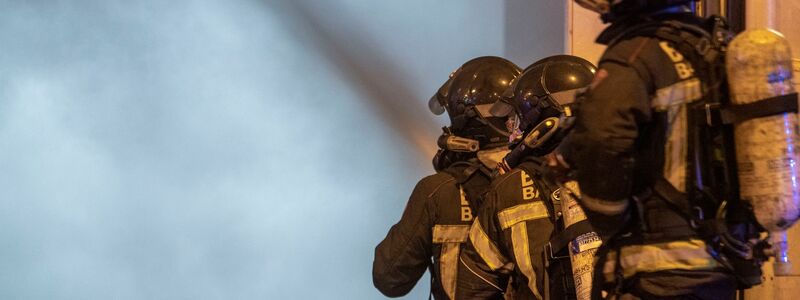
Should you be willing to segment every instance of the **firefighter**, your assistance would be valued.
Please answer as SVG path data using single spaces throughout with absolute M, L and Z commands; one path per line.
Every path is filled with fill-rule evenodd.
M 411 290 L 427 269 L 432 273 L 431 292 L 435 299 L 456 299 L 456 280 L 459 275 L 457 265 L 461 244 L 467 240 L 469 228 L 482 195 L 489 187 L 491 172 L 508 151 L 507 147 L 509 134 L 506 116 L 496 117 L 489 112 L 492 104 L 498 101 L 511 82 L 521 71 L 514 63 L 499 57 L 486 56 L 472 59 L 456 70 L 432 98 L 429 103 L 432 112 L 440 114 L 446 111 L 451 122 L 437 142 L 440 148 L 433 161 L 436 173 L 419 181 L 411 195 L 400 221 L 390 229 L 385 239 L 376 247 L 373 268 L 373 283 L 378 290 L 388 297 L 397 297 L 405 295 Z
M 587 86 L 592 79 L 595 68 L 591 63 L 574 56 L 558 55 L 543 59 L 533 64 L 518 77 L 506 94 L 503 101 L 495 104 L 492 111 L 496 115 L 511 115 L 517 118 L 513 151 L 502 161 L 500 170 L 505 174 L 495 177 L 470 231 L 469 242 L 462 251 L 458 282 L 458 294 L 466 299 L 499 299 L 503 297 L 517 299 L 573 299 L 575 294 L 569 259 L 565 247 L 552 247 L 551 241 L 563 228 L 560 218 L 560 190 L 554 183 L 546 178 L 542 156 L 553 150 L 562 136 L 557 125 L 562 115 L 569 112 L 568 103 L 572 102 L 576 91 Z
M 714 185 L 700 180 L 708 172 L 696 159 L 719 140 L 696 138 L 690 129 L 706 123 L 706 115 L 698 104 L 721 86 L 715 75 L 722 64 L 713 59 L 721 54 L 713 46 L 721 37 L 721 19 L 701 19 L 691 13 L 688 0 L 575 0 L 580 5 L 599 13 L 603 21 L 611 24 L 598 37 L 597 42 L 608 46 L 599 63 L 599 68 L 588 90 L 582 97 L 576 124 L 552 161 L 572 168 L 580 187 L 580 202 L 590 222 L 604 241 L 597 255 L 594 298 L 629 299 L 734 299 L 737 284 L 733 269 L 717 248 L 724 230 L 708 221 L 719 203 L 702 202 L 712 198 L 704 187 Z

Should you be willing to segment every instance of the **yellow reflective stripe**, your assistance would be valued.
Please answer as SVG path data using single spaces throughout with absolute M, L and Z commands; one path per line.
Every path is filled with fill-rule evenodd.
M 433 243 L 446 243 L 450 242 L 461 243 L 466 241 L 468 237 L 470 229 L 470 225 L 434 225 L 432 233 L 432 237 Z
M 541 295 L 538 290 L 536 282 L 536 275 L 532 265 L 529 247 L 529 243 L 526 224 L 523 222 L 518 222 L 511 227 L 511 236 L 516 263 L 519 269 L 528 279 L 528 286 L 537 299 L 542 299 Z
M 651 105 L 656 111 L 667 112 L 668 125 L 667 140 L 664 146 L 665 160 L 664 165 L 663 176 L 676 188 L 681 192 L 685 191 L 686 158 L 687 146 L 686 140 L 687 114 L 686 104 L 702 98 L 702 92 L 701 83 L 698 78 L 691 78 L 673 84 L 669 86 L 658 89 L 655 96 L 652 101 Z
M 534 202 L 518 205 L 506 209 L 498 213 L 498 218 L 502 229 L 505 229 L 509 228 L 515 224 L 523 221 L 539 219 L 548 217 L 547 209 L 542 201 L 536 201 Z
M 497 247 L 489 238 L 482 228 L 478 219 L 476 218 L 470 230 L 469 237 L 476 251 L 484 261 L 492 270 L 496 270 L 508 263 L 508 259 L 501 254 Z
M 681 81 L 666 87 L 658 89 L 655 96 L 652 101 L 651 106 L 658 111 L 664 111 L 673 106 L 684 104 L 700 99 L 702 96 L 701 83 L 699 79 L 695 78 Z
M 674 269 L 691 270 L 706 270 L 719 267 L 719 263 L 706 251 L 706 245 L 704 241 L 696 239 L 678 241 L 654 244 L 625 246 L 621 248 L 620 264 L 623 269 L 623 276 L 627 278 L 637 273 L 654 272 Z M 604 274 L 607 280 L 613 280 L 617 257 L 617 251 L 611 251 L 603 268 Z
M 688 144 L 687 142 L 688 124 L 687 107 L 684 105 L 667 108 L 667 117 L 669 122 L 666 141 L 664 144 L 664 152 L 663 175 L 667 180 L 672 185 L 681 192 L 685 192 L 686 182 L 686 176 Z
M 440 258 L 440 281 L 446 293 L 450 299 L 455 299 L 457 268 L 458 260 L 460 249 L 460 243 L 467 241 L 470 229 L 470 225 L 437 225 L 433 226 L 432 237 L 433 243 L 443 243 Z
M 455 299 L 457 267 L 460 249 L 459 243 L 453 243 L 449 242 L 443 244 L 442 247 L 440 259 L 440 279 L 445 292 L 448 295 L 449 299 Z

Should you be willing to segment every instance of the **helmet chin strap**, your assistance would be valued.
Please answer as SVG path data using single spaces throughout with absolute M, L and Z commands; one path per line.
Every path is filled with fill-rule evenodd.
M 496 132 L 502 135 L 506 136 L 510 136 L 512 134 L 506 130 L 499 128 L 487 120 L 480 118 L 481 122 L 483 123 Z

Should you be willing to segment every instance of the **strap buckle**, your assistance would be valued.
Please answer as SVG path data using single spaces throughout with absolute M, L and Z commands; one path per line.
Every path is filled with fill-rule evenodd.
M 706 121 L 707 125 L 710 126 L 714 126 L 713 117 L 712 111 L 716 111 L 720 108 L 720 104 L 718 103 L 706 103 L 704 106 Z
M 692 208 L 691 206 L 691 211 L 693 214 L 689 221 L 690 226 L 694 229 L 699 229 L 701 225 L 697 223 L 704 221 L 704 214 L 703 209 L 697 206 L 693 206 Z
M 565 259 L 569 259 L 569 255 L 563 256 L 556 256 L 552 249 L 552 243 L 548 242 L 549 243 L 545 244 L 544 249 L 547 261 L 547 265 L 549 265 L 549 262 L 554 260 Z

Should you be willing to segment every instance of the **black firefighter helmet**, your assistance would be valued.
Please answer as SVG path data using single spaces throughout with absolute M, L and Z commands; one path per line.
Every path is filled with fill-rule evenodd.
M 590 84 L 596 70 L 595 66 L 583 59 L 575 56 L 565 55 L 556 55 L 537 61 L 526 69 L 512 84 L 505 94 L 503 100 L 496 103 L 491 110 L 494 115 L 515 115 L 517 119 L 512 152 L 507 155 L 500 167 L 506 170 L 515 167 L 525 157 L 530 155 L 539 156 L 551 152 L 560 142 L 570 129 L 574 121 L 575 95 Z
M 449 78 L 429 101 L 429 108 L 437 115 L 442 114 L 446 109 L 452 125 L 445 129 L 445 135 L 449 134 L 477 141 L 481 149 L 507 145 L 510 133 L 506 126 L 506 115 L 497 116 L 490 113 L 493 104 L 499 101 L 515 77 L 521 73 L 521 69 L 510 61 L 496 56 L 483 56 L 468 61 L 451 74 Z
M 592 81 L 596 68 L 593 64 L 577 56 L 565 55 L 556 55 L 539 60 L 530 66 L 518 77 L 514 81 L 511 87 L 504 94 L 502 101 L 496 103 L 491 110 L 494 115 L 510 115 L 513 111 L 519 118 L 519 129 L 526 133 L 543 120 L 550 117 L 556 117 L 563 113 L 566 107 L 574 102 L 577 91 L 588 86 Z
M 697 0 L 575 0 L 576 3 L 583 7 L 596 12 L 600 14 L 603 22 L 613 22 L 633 15 L 650 13 L 676 6 L 688 4 Z

